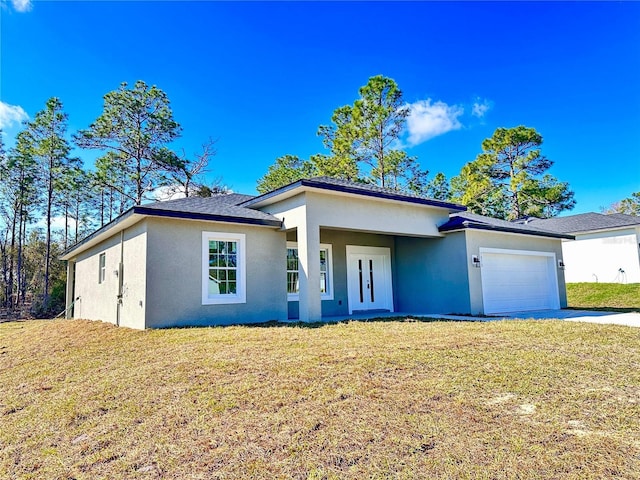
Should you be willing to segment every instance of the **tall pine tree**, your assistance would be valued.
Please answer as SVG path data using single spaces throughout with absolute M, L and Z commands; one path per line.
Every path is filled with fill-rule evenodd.
M 168 183 L 167 176 L 169 171 L 179 163 L 179 158 L 166 147 L 181 134 L 181 126 L 174 120 L 168 97 L 163 91 L 155 86 L 149 87 L 144 81 L 137 81 L 133 87 L 129 89 L 126 82 L 121 84 L 120 88 L 104 95 L 104 111 L 88 129 L 79 131 L 75 138 L 76 144 L 82 148 L 102 150 L 111 154 L 102 158 L 106 164 L 103 169 L 106 172 L 118 171 L 123 173 L 124 181 L 111 181 L 115 178 L 111 175 L 102 176 L 107 186 L 120 193 L 128 205 L 133 204 L 140 205 L 148 194 L 160 186 Z
M 40 167 L 40 181 L 44 198 L 43 204 L 45 212 L 45 244 L 43 294 L 43 306 L 47 310 L 50 290 L 51 251 L 52 245 L 52 220 L 54 213 L 54 209 L 62 203 L 61 198 L 63 191 L 60 184 L 59 179 L 63 172 L 68 167 L 70 146 L 65 136 L 67 132 L 67 115 L 63 110 L 63 104 L 58 98 L 52 97 L 46 103 L 45 109 L 37 113 L 33 121 L 28 124 L 27 130 L 28 140 L 31 144 L 32 151 Z
M 566 182 L 561 182 L 546 172 L 554 163 L 541 153 L 542 137 L 535 129 L 522 126 L 512 128 L 498 128 L 491 138 L 485 139 L 482 144 L 482 151 L 475 160 L 465 165 L 460 174 L 451 181 L 453 200 L 468 206 L 474 212 L 511 220 L 532 216 L 544 218 L 556 215 L 565 210 L 570 210 L 575 204 L 574 195 Z

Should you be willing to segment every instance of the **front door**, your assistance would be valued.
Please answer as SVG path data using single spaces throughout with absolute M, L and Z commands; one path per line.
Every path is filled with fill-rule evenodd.
M 378 310 L 385 311 L 393 311 L 390 254 L 389 248 L 377 247 L 347 246 L 347 267 L 349 312 Z

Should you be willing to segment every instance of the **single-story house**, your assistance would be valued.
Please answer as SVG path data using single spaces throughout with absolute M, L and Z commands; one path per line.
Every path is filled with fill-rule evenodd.
M 205 198 L 192 197 L 134 207 L 63 253 L 61 259 L 68 261 L 67 314 L 75 318 L 95 319 L 139 329 L 191 325 L 217 325 L 296 319 L 307 321 L 366 312 L 491 314 L 528 310 L 565 308 L 566 300 L 561 242 L 573 236 L 547 231 L 533 225 L 520 225 L 469 213 L 461 205 L 400 193 L 385 188 L 324 177 L 301 180 L 257 197 L 233 193 Z
M 567 282 L 636 283 L 640 283 L 640 217 L 622 214 L 603 214 L 591 212 L 583 214 L 545 219 L 529 219 L 526 225 L 531 225 L 562 234 L 569 234 L 575 236 L 575 241 L 565 241 L 562 248 L 565 265 L 565 277 Z

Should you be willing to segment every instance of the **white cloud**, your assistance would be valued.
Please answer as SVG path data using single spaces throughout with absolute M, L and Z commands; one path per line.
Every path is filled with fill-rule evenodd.
M 464 112 L 464 107 L 457 105 L 449 105 L 441 101 L 432 102 L 431 98 L 415 102 L 409 105 L 410 109 L 410 113 L 407 119 L 407 127 L 409 135 L 408 140 L 409 145 L 413 146 L 424 142 L 430 139 L 448 132 L 462 128 L 462 124 L 458 119 Z
M 19 124 L 20 122 L 29 118 L 28 116 L 22 107 L 10 105 L 1 101 L 0 102 L 0 129 L 8 128 L 14 124 Z
M 476 117 L 481 118 L 486 114 L 491 107 L 490 103 L 487 99 L 483 99 L 482 101 L 478 98 L 472 107 L 472 115 Z
M 173 184 L 175 185 L 162 186 L 157 188 L 151 193 L 151 197 L 156 201 L 162 201 L 173 200 L 181 198 L 185 198 L 184 188 L 182 186 Z
M 64 230 L 65 226 L 65 216 L 52 216 L 51 223 L 52 229 L 56 230 L 57 229 Z M 70 217 L 67 220 L 67 224 L 70 232 L 73 233 L 75 226 L 76 220 Z M 42 224 L 43 228 L 47 228 L 43 218 Z
M 30 11 L 32 8 L 32 4 L 31 0 L 11 0 L 11 2 L 15 10 L 22 13 Z

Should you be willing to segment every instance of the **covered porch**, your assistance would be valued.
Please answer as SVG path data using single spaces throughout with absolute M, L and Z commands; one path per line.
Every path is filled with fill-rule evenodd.
M 453 235 L 441 233 L 437 227 L 448 221 L 450 213 L 465 208 L 451 204 L 393 192 L 373 186 L 321 178 L 300 181 L 275 192 L 251 200 L 248 204 L 280 219 L 287 238 L 288 259 L 287 263 L 288 317 L 313 323 L 327 317 L 366 312 L 426 311 L 425 292 L 434 287 L 429 296 L 435 303 L 434 308 L 445 308 L 436 304 L 441 290 L 440 274 L 434 276 L 446 263 L 457 262 L 457 266 L 446 265 L 446 270 L 455 281 L 466 286 L 468 303 L 468 281 L 464 237 L 461 244 L 450 240 Z M 460 251 L 451 251 L 447 261 L 439 256 L 444 245 L 462 246 Z
M 312 191 L 302 193 L 279 204 L 283 211 L 275 212 L 271 205 L 269 212 L 281 218 L 287 234 L 288 257 L 291 261 L 295 250 L 295 265 L 287 264 L 288 316 L 303 321 L 318 321 L 323 317 L 361 313 L 411 311 L 424 311 L 429 308 L 444 308 L 436 302 L 438 295 L 447 295 L 441 289 L 440 275 L 433 275 L 453 258 L 461 259 L 457 268 L 447 267 L 455 284 L 468 285 L 466 271 L 464 239 L 456 245 L 437 230 L 437 226 L 447 221 L 449 213 L 446 209 L 381 200 L 364 199 Z M 447 245 L 455 248 L 445 252 L 441 251 Z
M 321 227 L 319 231 L 317 247 L 313 254 L 307 252 L 307 263 L 302 262 L 298 230 L 293 228 L 287 232 L 287 267 L 288 319 L 308 322 L 405 315 L 420 316 L 439 313 L 469 312 L 468 289 L 464 238 L 416 237 Z M 306 315 L 309 304 L 313 306 L 316 315 Z M 308 273 L 314 266 L 319 273 L 313 278 Z

